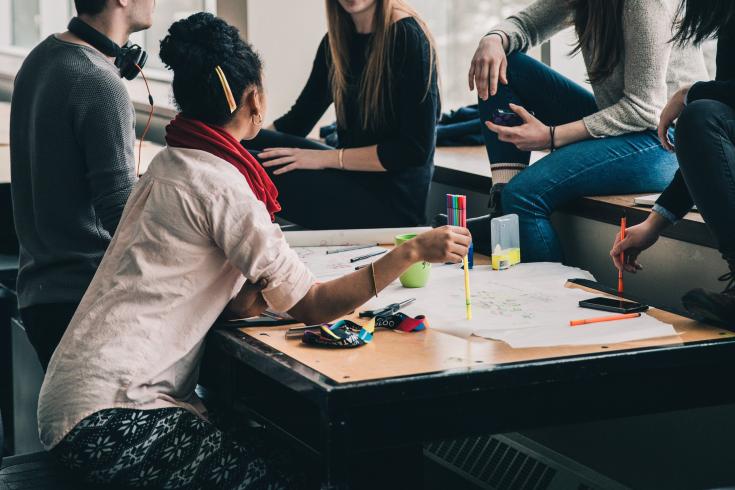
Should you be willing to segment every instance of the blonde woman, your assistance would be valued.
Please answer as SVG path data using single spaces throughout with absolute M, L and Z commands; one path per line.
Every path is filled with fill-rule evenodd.
M 301 94 L 289 112 L 274 122 L 273 131 L 266 131 L 253 142 L 247 142 L 248 149 L 265 149 L 258 155 L 278 188 L 283 209 L 279 216 L 309 228 L 345 228 L 419 225 L 425 223 L 425 205 L 432 174 L 436 123 L 440 110 L 433 40 L 427 27 L 415 11 L 403 0 L 327 0 L 328 33 L 319 46 L 311 74 Z M 311 145 L 304 139 L 332 103 L 335 103 L 339 144 L 333 149 Z

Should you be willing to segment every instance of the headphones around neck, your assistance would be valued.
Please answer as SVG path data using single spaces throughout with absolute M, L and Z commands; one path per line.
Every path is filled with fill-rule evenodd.
M 113 41 L 77 17 L 73 17 L 68 25 L 68 30 L 106 55 L 114 58 L 114 64 L 119 69 L 121 77 L 131 81 L 137 76 L 144 66 L 148 57 L 147 53 L 137 44 L 129 43 L 122 47 L 119 46 Z

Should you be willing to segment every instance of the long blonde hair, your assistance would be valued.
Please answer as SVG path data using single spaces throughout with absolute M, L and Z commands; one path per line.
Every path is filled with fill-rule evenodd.
M 400 11 L 415 19 L 429 42 L 430 58 L 426 89 L 424 97 L 428 96 L 432 86 L 436 64 L 435 43 L 428 27 L 415 10 L 403 0 L 376 0 L 372 39 L 366 65 L 359 83 L 359 96 L 363 129 L 379 129 L 387 124 L 389 114 L 393 114 L 393 102 L 390 97 L 394 75 L 391 66 L 395 40 L 395 29 L 391 29 L 394 11 Z M 330 78 L 333 98 L 339 123 L 343 126 L 346 122 L 344 102 L 348 86 L 349 58 L 349 39 L 354 30 L 354 25 L 351 17 L 342 7 L 337 0 L 326 0 L 329 45 L 331 57 Z

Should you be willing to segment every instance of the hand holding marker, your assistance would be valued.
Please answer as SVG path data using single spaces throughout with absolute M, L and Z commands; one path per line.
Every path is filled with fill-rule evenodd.
M 625 314 L 604 317 L 600 317 L 587 319 L 575 320 L 570 321 L 570 326 L 574 327 L 588 324 L 614 321 L 638 318 L 641 316 L 641 313 L 631 313 Z M 624 292 L 623 273 L 622 266 L 618 271 L 618 294 L 621 298 Z M 623 216 L 621 219 L 620 241 L 625 239 L 627 223 L 627 217 Z M 625 264 L 625 252 L 623 251 L 620 255 L 620 259 L 621 264 Z
M 449 223 L 456 226 L 467 227 L 466 207 L 466 195 L 461 195 L 447 194 L 447 199 L 448 217 Z M 464 282 L 465 288 L 466 312 L 467 321 L 472 319 L 471 299 L 469 275 L 470 266 L 468 256 L 471 252 L 471 245 L 468 254 L 463 257 Z

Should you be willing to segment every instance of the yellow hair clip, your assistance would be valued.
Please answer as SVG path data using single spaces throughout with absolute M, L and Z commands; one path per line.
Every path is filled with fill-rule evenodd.
M 218 64 L 215 69 L 224 91 L 230 111 L 230 113 L 234 113 L 237 108 L 237 105 L 229 84 L 223 71 Z

